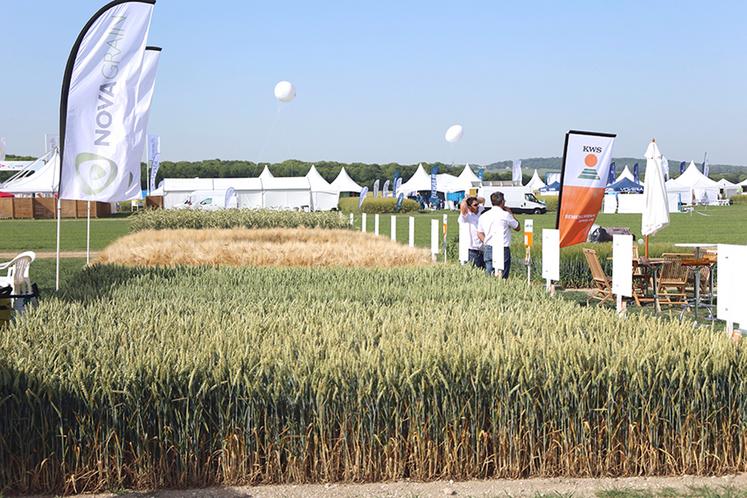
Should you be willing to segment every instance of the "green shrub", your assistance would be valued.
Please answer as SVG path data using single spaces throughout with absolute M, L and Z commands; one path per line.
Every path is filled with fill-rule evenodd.
M 47 299 L 0 335 L 0 480 L 4 493 L 69 493 L 141 487 L 179 487 L 245 483 L 455 479 L 542 476 L 619 476 L 736 473 L 747 468 L 747 348 L 712 330 L 636 315 L 620 319 L 613 311 L 548 297 L 540 285 L 529 286 L 518 280 L 503 282 L 454 265 L 438 265 L 419 269 L 325 269 L 191 268 L 131 269 L 103 266 L 88 268 L 59 296 Z
M 147 209 L 135 213 L 130 219 L 130 232 L 152 229 L 201 229 L 206 228 L 215 229 L 240 227 L 247 228 L 295 228 L 299 227 L 337 229 L 350 228 L 348 219 L 339 212 L 314 212 L 232 209 L 213 211 L 189 210 L 161 210 Z
M 419 204 L 415 201 L 411 199 L 404 199 L 399 211 L 395 211 L 395 208 L 397 199 L 390 197 L 387 198 L 367 196 L 364 201 L 361 209 L 358 208 L 359 197 L 340 198 L 340 210 L 346 213 L 352 212 L 357 213 L 381 214 L 398 212 L 405 213 L 415 212 L 419 210 Z
M 741 194 L 740 195 L 736 195 L 731 198 L 731 204 L 734 205 L 747 205 L 747 195 Z
M 550 195 L 538 195 L 537 198 L 545 203 L 548 212 L 551 211 L 557 211 L 558 208 L 559 196 L 555 195 L 556 196 Z

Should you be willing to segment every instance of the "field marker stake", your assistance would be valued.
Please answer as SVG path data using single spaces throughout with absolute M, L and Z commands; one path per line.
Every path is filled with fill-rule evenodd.
M 409 218 L 409 226 L 408 243 L 409 247 L 414 247 L 414 232 L 415 234 L 414 225 L 415 219 L 412 215 Z
M 354 225 L 354 214 L 351 212 L 349 215 L 349 223 L 352 228 Z
M 443 214 L 443 252 L 444 262 L 448 261 L 447 260 L 447 236 L 448 218 L 447 214 Z
M 391 215 L 391 219 L 390 236 L 391 240 L 396 242 L 397 238 L 396 229 L 396 217 L 395 215 Z
M 440 224 L 438 219 L 431 219 L 431 251 L 433 263 L 437 261 L 437 257 L 439 253 L 439 237 L 438 233 Z
M 361 231 L 365 233 L 366 231 L 367 220 L 367 216 L 366 213 L 362 213 L 362 215 L 361 220 L 362 218 L 361 225 Z
M 374 217 L 374 234 L 378 236 L 379 234 L 379 224 L 380 218 L 379 214 L 375 214 Z

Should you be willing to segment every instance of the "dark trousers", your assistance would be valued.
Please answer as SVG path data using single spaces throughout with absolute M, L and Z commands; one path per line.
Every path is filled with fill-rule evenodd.
M 485 267 L 485 263 L 484 258 L 483 251 L 479 249 L 468 249 L 468 262 L 477 268 L 484 269 Z
M 484 250 L 484 254 L 485 270 L 488 275 L 494 275 L 493 255 L 492 246 L 485 246 Z M 502 278 L 507 279 L 510 271 L 511 261 L 511 255 L 509 247 L 503 247 L 503 265 Z

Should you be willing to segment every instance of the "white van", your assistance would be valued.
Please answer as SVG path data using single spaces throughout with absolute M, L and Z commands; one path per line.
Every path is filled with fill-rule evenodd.
M 516 213 L 539 214 L 544 214 L 548 211 L 544 202 L 537 199 L 529 186 L 482 186 L 478 191 L 478 196 L 485 198 L 485 207 L 492 206 L 489 195 L 497 191 L 503 193 L 506 201 L 506 206 Z
M 217 190 L 197 190 L 192 192 L 184 203 L 180 208 L 203 210 L 209 211 L 233 208 L 237 208 L 237 198 L 233 188 Z

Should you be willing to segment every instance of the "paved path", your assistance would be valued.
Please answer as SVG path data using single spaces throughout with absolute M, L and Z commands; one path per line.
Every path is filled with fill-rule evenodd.
M 86 251 L 65 251 L 60 254 L 61 258 L 86 258 Z M 37 259 L 54 259 L 57 254 L 53 251 L 35 251 Z M 12 259 L 20 253 L 18 252 L 0 252 L 0 260 L 5 261 Z M 92 251 L 90 254 L 92 260 L 96 257 L 98 253 Z
M 131 493 L 119 492 L 115 494 L 79 495 L 79 498 L 193 498 L 201 497 L 212 498 L 300 498 L 312 497 L 349 498 L 355 497 L 378 498 L 411 498 L 415 496 L 425 498 L 437 498 L 446 496 L 467 497 L 521 497 L 550 496 L 597 497 L 599 492 L 613 490 L 644 490 L 652 494 L 657 492 L 672 496 L 683 494 L 690 496 L 711 496 L 708 492 L 700 488 L 706 487 L 711 493 L 720 492 L 728 496 L 744 496 L 724 492 L 724 488 L 743 492 L 747 486 L 747 474 L 717 477 L 697 477 L 691 476 L 661 477 L 607 478 L 594 479 L 574 478 L 544 478 L 509 480 L 503 479 L 465 482 L 439 481 L 425 483 L 409 481 L 360 484 L 326 484 L 253 486 L 178 490 L 146 491 Z

